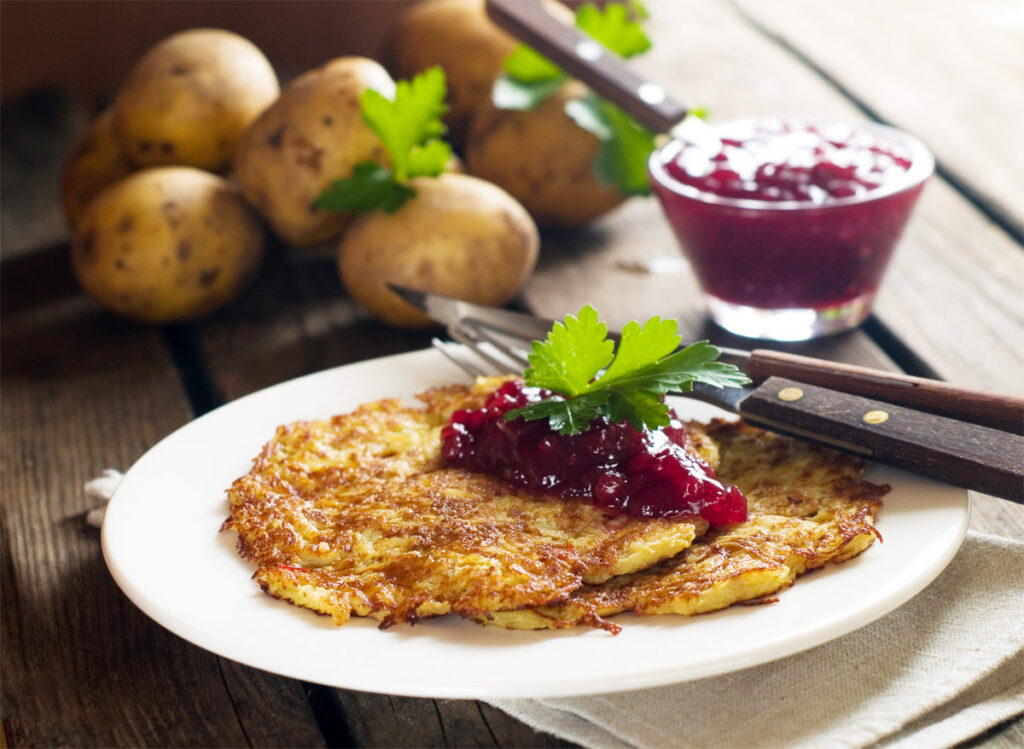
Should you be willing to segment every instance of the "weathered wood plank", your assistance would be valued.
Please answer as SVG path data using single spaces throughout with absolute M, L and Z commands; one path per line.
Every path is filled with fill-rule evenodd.
M 234 303 L 198 326 L 200 343 L 211 373 L 222 397 L 231 400 L 264 387 L 308 373 L 361 360 L 428 347 L 434 331 L 403 331 L 388 327 L 373 320 L 346 296 L 341 286 L 333 256 L 275 246 L 268 252 L 264 267 L 252 288 Z
M 857 3 L 855 7 L 811 0 L 787 0 L 771 3 L 735 0 L 744 13 L 799 52 L 853 96 L 890 123 L 919 135 L 931 147 L 942 165 L 998 214 L 1005 224 L 1014 224 L 1019 232 L 1024 220 L 1024 153 L 1013 145 L 1024 114 L 1024 28 L 1020 7 L 996 0 L 970 2 L 911 0 L 896 3 L 874 0 Z
M 429 700 L 354 692 L 347 692 L 338 690 L 352 736 L 360 737 L 362 745 L 385 747 L 501 747 L 505 746 L 556 747 L 571 747 L 575 745 L 546 734 L 537 732 L 503 712 L 483 703 L 467 700 Z
M 102 562 L 98 532 L 84 523 L 89 504 L 81 485 L 106 466 L 126 467 L 164 435 L 192 417 L 178 378 L 158 331 L 114 320 L 75 290 L 67 265 L 65 248 L 4 263 L 2 357 L 4 413 L 2 435 L 3 621 L 3 716 L 6 741 L 11 745 L 219 745 L 321 743 L 319 731 L 293 682 L 234 666 L 171 635 L 136 610 L 117 588 Z M 266 721 L 284 709 L 292 716 L 290 721 Z

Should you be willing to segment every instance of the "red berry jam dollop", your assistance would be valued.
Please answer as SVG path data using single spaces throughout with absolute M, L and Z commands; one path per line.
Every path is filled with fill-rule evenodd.
M 611 513 L 650 517 L 699 515 L 713 525 L 746 521 L 747 501 L 737 488 L 722 486 L 710 465 L 686 450 L 687 434 L 674 412 L 671 424 L 664 429 L 639 431 L 628 424 L 598 419 L 583 434 L 562 435 L 552 431 L 546 421 L 504 420 L 505 414 L 551 395 L 547 391 L 527 386 L 520 380 L 510 380 L 501 385 L 480 409 L 456 411 L 442 433 L 442 454 L 451 466 L 498 475 L 514 485 L 567 498 L 579 498 Z

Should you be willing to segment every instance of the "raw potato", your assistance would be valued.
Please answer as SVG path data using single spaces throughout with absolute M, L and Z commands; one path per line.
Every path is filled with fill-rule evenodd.
M 515 40 L 497 27 L 486 17 L 483 0 L 434 0 L 418 3 L 401 16 L 390 43 L 390 55 L 397 78 L 408 78 L 435 65 L 440 65 L 445 71 L 448 89 L 447 102 L 449 106 L 445 121 L 449 128 L 447 139 L 457 145 L 463 144 L 474 110 L 488 98 L 495 77 L 500 73 L 502 60 L 515 48 Z
M 533 110 L 523 111 L 499 110 L 490 102 L 483 105 L 474 117 L 466 148 L 466 163 L 469 173 L 497 184 L 522 203 L 540 226 L 546 228 L 570 228 L 582 225 L 622 203 L 626 199 L 614 185 L 603 184 L 594 173 L 592 166 L 600 147 L 598 138 L 578 126 L 564 111 L 566 101 L 585 96 L 586 88 L 574 81 L 565 84 Z
M 199 317 L 211 312 L 235 298 L 254 276 L 262 255 L 264 235 L 259 221 L 228 181 L 192 167 L 162 167 L 139 171 L 103 191 L 91 202 L 77 225 L 72 248 L 72 265 L 79 282 L 93 299 L 117 314 L 145 322 L 166 323 Z
M 123 151 L 113 129 L 113 112 L 108 110 L 95 120 L 74 149 L 65 166 L 62 178 L 61 189 L 62 204 L 67 222 L 72 229 L 90 201 L 105 188 L 131 173 L 135 168 Z
M 182 164 L 218 172 L 229 164 L 242 133 L 259 114 L 277 98 L 279 90 L 276 74 L 260 50 L 248 40 L 231 32 L 214 29 L 195 29 L 173 35 L 150 49 L 134 67 L 118 94 L 114 106 L 115 128 L 124 150 L 135 163 L 142 166 Z
M 420 328 L 435 325 L 429 319 L 394 294 L 385 284 L 391 282 L 490 305 L 501 305 L 509 301 L 529 276 L 536 262 L 539 243 L 537 229 L 525 210 L 500 188 L 470 176 L 445 173 L 437 178 L 416 178 L 408 183 L 418 193 L 392 215 L 377 211 L 357 218 L 343 237 L 339 249 L 339 269 L 342 281 L 352 297 L 380 320 L 399 327 Z
M 503 60 L 516 46 L 515 40 L 490 21 L 486 14 L 483 0 L 425 0 L 414 6 L 400 17 L 390 42 L 389 53 L 397 78 L 408 78 L 435 65 L 440 65 L 445 71 L 448 84 L 448 112 L 444 120 L 450 129 L 446 139 L 460 147 L 464 144 L 470 122 L 476 109 L 489 99 L 494 80 L 501 73 Z M 548 10 L 569 25 L 573 23 L 572 12 L 554 0 L 545 4 Z
M 305 73 L 285 88 L 277 102 L 264 112 L 243 136 L 236 155 L 234 175 L 247 199 L 260 210 L 278 236 L 290 244 L 300 246 L 314 245 L 338 237 L 351 215 L 345 213 L 321 210 L 313 206 L 314 199 L 335 179 L 349 177 L 357 164 L 371 159 L 385 165 L 389 163 L 384 146 L 362 118 L 358 98 L 363 89 L 374 88 L 390 98 L 394 95 L 395 83 L 382 66 L 366 58 L 348 57 L 335 59 L 321 68 Z

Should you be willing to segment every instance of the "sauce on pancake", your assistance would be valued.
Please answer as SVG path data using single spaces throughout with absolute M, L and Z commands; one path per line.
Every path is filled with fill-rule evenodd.
M 714 526 L 747 520 L 747 501 L 738 488 L 719 483 L 711 466 L 688 448 L 687 433 L 678 417 L 670 411 L 671 423 L 663 429 L 639 431 L 625 421 L 614 423 L 599 417 L 581 434 L 565 435 L 552 431 L 545 420 L 504 419 L 506 413 L 550 396 L 549 391 L 527 386 L 519 379 L 504 382 L 480 408 L 457 410 L 442 434 L 443 454 L 448 463 L 457 467 L 497 475 L 514 485 L 567 498 L 581 499 L 611 513 L 648 517 L 667 517 L 698 514 Z

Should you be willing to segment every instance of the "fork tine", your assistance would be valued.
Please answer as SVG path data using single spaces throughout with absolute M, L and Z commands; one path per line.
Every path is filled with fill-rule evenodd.
M 521 367 L 514 358 L 503 355 L 499 348 L 490 344 L 480 336 L 478 331 L 468 325 L 454 324 L 447 329 L 452 338 L 468 347 L 479 357 L 488 363 L 499 373 L 516 373 L 520 371 Z
M 479 338 L 495 348 L 513 364 L 517 371 L 521 371 L 524 367 L 529 366 L 528 351 L 509 342 L 515 340 L 530 345 L 529 341 L 511 336 L 502 335 L 492 328 L 473 319 L 469 319 L 464 322 Z
M 474 378 L 484 376 L 488 373 L 474 363 L 469 360 L 465 353 L 465 349 L 454 345 L 447 341 L 434 337 L 431 344 L 442 354 L 469 375 Z

